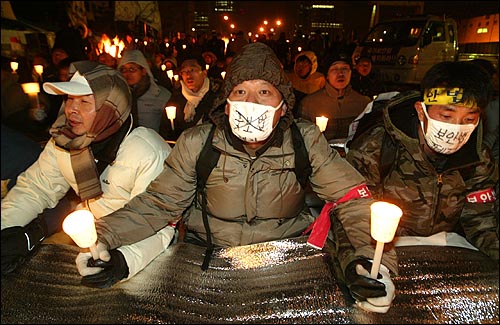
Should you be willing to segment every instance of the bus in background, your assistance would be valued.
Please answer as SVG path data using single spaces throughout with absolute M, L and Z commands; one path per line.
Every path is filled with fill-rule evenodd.
M 459 49 L 458 56 L 458 60 L 465 61 L 476 59 L 485 59 L 491 61 L 498 69 L 499 53 L 499 14 L 494 14 L 481 16 L 460 20 L 458 22 L 458 43 Z
M 378 76 L 380 80 L 395 89 L 401 90 L 417 88 L 423 77 L 430 67 L 439 62 L 457 60 L 458 52 L 457 24 L 454 19 L 430 15 L 420 15 L 388 20 L 378 23 L 371 29 L 366 37 L 354 50 L 352 55 L 353 63 L 360 56 L 371 56 L 373 70 Z

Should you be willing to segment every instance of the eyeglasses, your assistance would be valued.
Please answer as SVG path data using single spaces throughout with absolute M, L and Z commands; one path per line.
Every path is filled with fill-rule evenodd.
M 345 73 L 351 72 L 351 69 L 349 68 L 338 68 L 340 69 L 335 68 L 333 69 L 330 70 L 330 71 L 337 74 L 340 73 L 347 74 Z
M 179 74 L 183 77 L 189 74 L 191 75 L 197 73 L 201 72 L 201 70 L 196 68 L 189 68 L 191 69 L 187 69 L 180 71 L 181 72 Z
M 144 69 L 141 67 L 134 67 L 126 68 L 122 67 L 121 69 L 120 67 L 120 71 L 123 75 L 123 73 L 134 73 L 138 71 Z

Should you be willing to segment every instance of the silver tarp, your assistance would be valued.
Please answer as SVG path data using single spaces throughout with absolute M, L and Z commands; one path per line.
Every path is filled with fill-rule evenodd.
M 133 278 L 107 289 L 92 289 L 80 285 L 81 278 L 74 263 L 79 248 L 73 246 L 47 244 L 15 274 L 2 277 L 1 296 L 1 323 L 184 323 L 303 323 L 387 323 L 399 324 L 464 323 L 499 324 L 499 264 L 476 251 L 453 247 L 420 246 L 398 247 L 400 262 L 400 275 L 393 278 L 396 288 L 396 298 L 387 314 L 369 313 L 356 308 L 346 290 L 332 275 L 331 258 L 325 251 L 319 251 L 308 246 L 305 237 L 259 244 L 216 250 L 207 271 L 202 271 L 200 267 L 205 252 L 204 248 L 185 243 L 179 243 L 171 247 Z

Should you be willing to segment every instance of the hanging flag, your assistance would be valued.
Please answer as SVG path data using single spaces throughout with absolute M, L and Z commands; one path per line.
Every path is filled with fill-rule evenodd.
M 135 21 L 136 17 L 137 16 L 139 12 L 139 8 L 138 3 L 137 1 L 115 1 L 115 12 L 114 17 L 115 21 L 131 21 L 131 22 Z
M 71 1 L 71 3 L 67 11 L 68 16 L 71 22 L 72 26 L 77 27 L 81 25 L 87 25 L 87 18 L 85 5 L 84 1 Z
M 161 21 L 158 3 L 157 1 L 115 1 L 115 21 L 139 21 L 143 22 L 147 24 L 156 30 L 161 32 Z

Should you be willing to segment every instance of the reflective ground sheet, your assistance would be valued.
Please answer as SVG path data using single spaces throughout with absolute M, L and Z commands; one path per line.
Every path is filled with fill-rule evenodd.
M 437 323 L 499 323 L 499 265 L 480 253 L 462 248 L 427 246 L 399 247 L 400 275 L 394 278 L 396 297 L 388 314 L 377 314 L 362 311 L 353 306 L 353 300 L 332 275 L 330 255 L 305 245 L 305 238 L 296 238 L 215 251 L 208 271 L 202 271 L 200 267 L 205 252 L 204 248 L 185 243 L 174 245 L 133 278 L 107 289 L 93 289 L 82 286 L 74 262 L 79 248 L 65 245 L 43 245 L 39 252 L 16 274 L 2 277 L 1 296 L 1 323 L 8 323 L 239 323 L 366 323 L 424 324 Z

